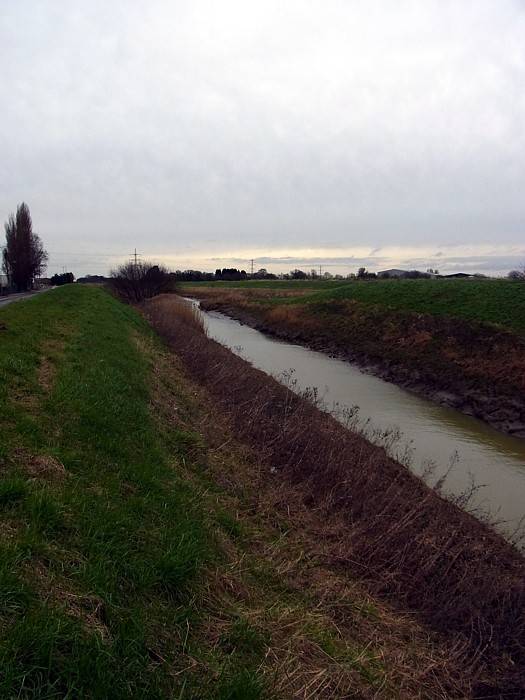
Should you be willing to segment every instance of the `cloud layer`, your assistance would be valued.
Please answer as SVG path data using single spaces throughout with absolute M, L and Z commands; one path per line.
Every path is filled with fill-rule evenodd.
M 6 216 L 22 200 L 29 202 L 35 224 L 51 253 L 51 271 L 66 266 L 77 272 L 102 272 L 137 248 L 144 254 L 197 267 L 205 261 L 258 258 L 264 266 L 326 263 L 341 271 L 348 266 L 432 265 L 457 266 L 502 273 L 523 261 L 525 198 L 525 6 L 518 0 L 414 1 L 294 0 L 287 2 L 168 0 L 71 3 L 64 0 L 3 0 L 0 18 L 1 69 L 4 103 L 0 115 L 0 215 Z M 468 254 L 457 253 L 457 245 L 468 246 Z

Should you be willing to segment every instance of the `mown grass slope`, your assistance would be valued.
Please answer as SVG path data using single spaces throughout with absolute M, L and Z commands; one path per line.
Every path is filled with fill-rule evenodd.
M 521 333 L 525 332 L 525 283 L 506 280 L 453 280 L 441 279 L 423 280 L 380 280 L 368 282 L 355 282 L 303 298 L 301 302 L 329 302 L 333 300 L 351 299 L 368 304 L 376 304 L 398 310 L 426 314 L 461 318 L 473 321 L 497 324 Z
M 355 300 L 366 305 L 376 305 L 402 311 L 466 319 L 472 321 L 496 324 L 521 334 L 525 333 L 525 286 L 524 282 L 505 280 L 420 279 L 416 280 L 382 280 L 338 282 L 332 281 L 305 281 L 232 282 L 206 283 L 201 286 L 224 287 L 251 290 L 275 290 L 275 295 L 271 302 L 277 305 L 283 303 L 295 304 L 324 303 L 329 307 L 330 301 Z M 298 294 L 296 298 L 282 297 L 280 291 L 309 290 L 310 294 Z M 193 286 L 197 291 L 200 285 L 188 283 L 188 290 Z M 270 302 L 266 294 L 261 301 Z
M 308 554 L 308 529 L 320 528 L 298 502 L 282 521 L 272 503 L 261 510 L 262 481 L 256 485 L 257 463 L 239 449 L 212 405 L 201 406 L 175 358 L 162 346 L 137 312 L 119 303 L 102 290 L 70 285 L 13 305 L 0 313 L 0 698 L 227 698 L 300 697 L 311 691 L 318 697 L 372 696 L 380 690 L 385 697 L 413 696 L 423 682 L 429 697 L 437 697 L 448 668 L 447 651 L 436 647 L 425 631 L 374 603 L 351 581 L 334 572 L 320 574 L 317 555 Z M 334 596 L 325 595 L 328 579 L 334 587 Z M 216 442 L 207 448 L 205 430 Z
M 272 289 L 281 290 L 300 289 L 298 290 L 311 289 L 313 290 L 334 288 L 347 283 L 342 281 L 309 279 L 297 280 L 252 280 L 230 281 L 217 281 L 187 282 L 181 283 L 181 288 L 196 287 L 228 288 L 251 289 Z
M 1 697 L 158 697 L 171 685 L 160 664 L 157 673 L 149 673 L 157 639 L 169 627 L 174 642 L 191 610 L 188 605 L 195 576 L 214 553 L 194 496 L 171 469 L 148 410 L 148 362 L 135 345 L 133 335 L 148 333 L 139 316 L 101 291 L 67 287 L 10 307 L 1 313 L 0 357 L 1 445 L 0 519 L 3 535 L 0 553 L 0 590 L 2 626 L 0 693 Z

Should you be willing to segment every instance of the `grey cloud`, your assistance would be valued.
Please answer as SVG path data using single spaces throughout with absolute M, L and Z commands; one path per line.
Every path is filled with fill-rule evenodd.
M 371 3 L 269 0 L 262 3 L 167 0 L 72 3 L 67 0 L 3 0 L 0 21 L 1 60 L 0 73 L 5 101 L 0 114 L 0 215 L 6 217 L 22 199 L 29 203 L 36 226 L 51 251 L 51 269 L 60 267 L 64 259 L 79 272 L 87 272 L 88 260 L 79 252 L 126 256 L 134 246 L 158 255 L 208 256 L 226 251 L 265 250 L 269 261 L 293 249 L 363 247 L 377 265 L 386 246 L 449 246 L 456 242 L 516 245 L 524 242 L 525 120 L 525 6 L 518 0 L 454 3 L 375 0 Z M 328 257 L 318 264 L 335 265 Z

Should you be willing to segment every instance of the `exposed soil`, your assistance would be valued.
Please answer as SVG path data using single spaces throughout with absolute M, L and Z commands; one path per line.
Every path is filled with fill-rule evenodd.
M 359 365 L 362 369 L 431 400 L 482 420 L 500 431 L 515 437 L 525 438 L 525 339 L 490 325 L 471 323 L 458 319 L 395 311 L 366 305 L 353 301 L 332 302 L 328 304 L 271 306 L 243 301 L 232 303 L 231 297 L 226 303 L 214 297 L 202 299 L 202 309 L 220 311 L 262 332 L 330 355 Z

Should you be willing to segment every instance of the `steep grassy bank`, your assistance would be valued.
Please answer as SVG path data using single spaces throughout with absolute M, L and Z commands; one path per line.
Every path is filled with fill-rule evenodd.
M 235 290 L 213 290 L 193 289 L 203 302 L 203 308 L 223 311 L 266 332 L 355 362 L 388 380 L 410 389 L 426 397 L 480 418 L 500 430 L 518 437 L 525 437 L 525 338 L 497 326 L 447 316 L 415 313 L 382 305 L 332 297 L 323 301 L 323 295 L 293 297 L 285 299 Z M 362 283 L 359 288 L 373 288 L 376 283 Z M 388 282 L 394 289 L 398 282 Z
M 439 497 L 403 467 L 389 459 L 384 451 L 345 429 L 338 422 L 207 337 L 192 323 L 186 323 L 189 307 L 181 315 L 173 298 L 162 298 L 149 304 L 148 314 L 155 326 L 166 336 L 195 378 L 209 390 L 218 405 L 229 417 L 236 438 L 256 449 L 262 464 L 266 466 L 266 479 L 281 489 L 299 490 L 307 507 L 321 514 L 333 539 L 327 547 L 329 560 L 362 582 L 374 593 L 414 615 L 455 649 L 466 673 L 475 680 L 475 697 L 521 697 L 525 691 L 525 599 L 525 561 L 509 544 L 455 505 Z
M 370 596 L 343 567 L 337 552 L 345 531 L 304 503 L 303 490 L 270 480 L 254 449 L 237 443 L 231 426 L 208 395 L 188 379 L 182 366 L 158 341 L 138 314 L 99 290 L 70 285 L 0 311 L 0 696 L 8 698 L 225 698 L 443 697 L 464 697 L 483 672 L 466 670 L 457 649 L 450 649 L 430 631 Z

